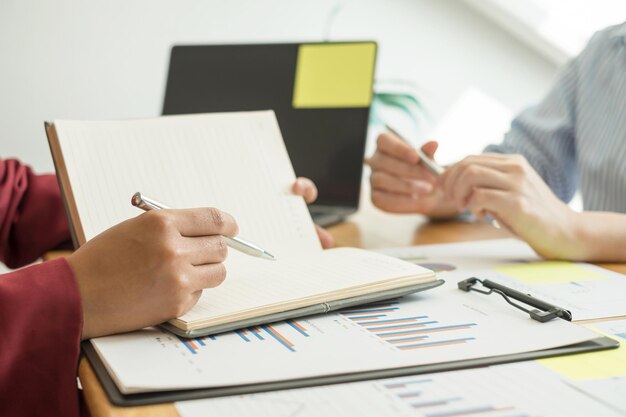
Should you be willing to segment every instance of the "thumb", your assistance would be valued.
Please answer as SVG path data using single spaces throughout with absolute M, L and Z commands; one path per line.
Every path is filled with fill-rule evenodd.
M 333 236 L 329 232 L 318 225 L 315 225 L 316 231 L 317 233 L 323 248 L 326 249 L 331 248 L 334 244 L 334 240 Z
M 434 155 L 439 146 L 438 142 L 434 141 L 429 141 L 422 146 L 421 150 L 425 153 L 430 157 L 434 159 Z

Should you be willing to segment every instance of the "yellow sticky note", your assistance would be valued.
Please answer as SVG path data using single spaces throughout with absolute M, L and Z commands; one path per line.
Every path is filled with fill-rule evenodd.
M 294 85 L 293 108 L 330 108 L 353 107 L 368 107 L 372 100 L 372 87 L 374 72 L 376 49 L 376 43 L 348 43 L 330 44 L 306 44 L 299 47 Z
M 592 328 L 591 329 L 601 334 L 622 342 L 619 348 L 609 350 L 556 357 L 537 360 L 538 362 L 550 368 L 563 376 L 572 380 L 584 380 L 615 377 L 626 376 L 626 347 L 623 346 L 625 341 Z
M 535 262 L 497 267 L 496 270 L 508 276 L 519 280 L 529 284 L 546 284 L 559 283 L 576 282 L 608 278 L 599 271 L 575 263 L 562 261 L 546 261 L 544 262 Z

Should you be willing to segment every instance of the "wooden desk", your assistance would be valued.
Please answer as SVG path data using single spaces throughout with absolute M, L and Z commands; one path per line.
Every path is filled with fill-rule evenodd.
M 405 246 L 416 244 L 443 243 L 449 242 L 510 237 L 509 233 L 481 223 L 464 223 L 456 222 L 436 223 L 428 222 L 420 216 L 411 215 L 393 216 L 371 209 L 366 212 L 357 214 L 348 222 L 334 226 L 329 229 L 335 238 L 337 246 L 355 246 L 373 249 L 382 247 Z M 165 417 L 174 417 L 179 416 L 173 404 L 167 404 L 127 408 L 117 407 L 110 403 L 88 362 L 83 358 L 80 363 L 79 375 L 83 388 L 86 401 L 93 417 L 144 417 L 148 416 Z M 626 274 L 626 264 L 602 264 L 601 266 Z

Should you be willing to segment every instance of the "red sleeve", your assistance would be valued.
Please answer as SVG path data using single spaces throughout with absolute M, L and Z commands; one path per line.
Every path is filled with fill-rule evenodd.
M 41 256 L 44 252 L 58 247 L 62 244 L 68 242 L 70 238 L 69 228 L 55 175 L 35 175 L 30 168 L 15 160 L 0 160 L 0 260 L 10 267 L 15 268 L 32 262 Z
M 65 259 L 61 258 L 26 268 L 0 276 L 0 357 L 0 417 L 45 415 L 50 416 L 77 417 L 80 413 L 76 379 L 82 326 L 82 311 L 78 287 L 73 272 Z

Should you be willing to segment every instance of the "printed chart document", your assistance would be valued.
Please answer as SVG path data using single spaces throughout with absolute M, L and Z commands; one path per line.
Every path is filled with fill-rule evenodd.
M 263 111 L 166 117 L 142 120 L 108 121 L 56 121 L 46 129 L 77 245 L 82 244 L 113 225 L 140 214 L 140 210 L 130 205 L 130 198 L 138 190 L 170 207 L 217 207 L 235 216 L 243 236 L 271 252 L 278 261 L 268 261 L 231 250 L 226 264 L 229 278 L 219 287 L 205 291 L 197 305 L 185 315 L 170 322 L 184 334 L 197 330 L 206 334 L 238 327 L 238 323 L 273 314 L 283 314 L 307 307 L 326 306 L 331 302 L 391 292 L 434 282 L 436 277 L 431 270 L 386 256 L 353 248 L 322 250 L 312 221 L 303 199 L 290 193 L 295 176 L 273 111 Z
M 582 417 L 595 416 L 616 417 L 622 414 L 567 385 L 552 372 L 534 361 L 476 369 L 352 383 L 193 401 L 179 402 L 176 407 L 181 417 L 220 416 L 261 417 L 311 417 L 328 416 L 341 417 L 356 416 L 389 417 L 402 416 L 425 417 L 454 417 L 465 416 L 488 417 L 535 416 L 552 417 Z
M 619 348 L 601 352 L 592 352 L 579 355 L 558 357 L 539 360 L 538 362 L 557 373 L 572 386 L 626 415 L 626 345 L 626 319 L 589 323 L 587 327 L 603 335 L 616 339 L 622 343 Z
M 439 363 L 541 350 L 574 344 L 596 338 L 597 334 L 581 326 L 560 319 L 542 323 L 532 320 L 494 297 L 474 297 L 457 289 L 440 287 L 429 291 L 378 304 L 342 310 L 338 312 L 243 329 L 213 336 L 184 339 L 158 329 L 149 329 L 132 333 L 94 339 L 91 342 L 121 392 L 128 393 L 207 387 L 221 387 L 298 379 Z
M 626 315 L 626 276 L 622 274 L 589 264 L 560 261 L 542 261 L 527 244 L 519 240 L 510 238 L 446 244 L 426 245 L 383 249 L 378 252 L 402 259 L 433 270 L 449 285 L 454 286 L 457 282 L 473 276 L 483 279 L 488 279 L 525 293 L 571 311 L 574 320 L 581 320 L 616 317 Z
M 613 416 L 626 415 L 626 348 L 623 344 L 617 349 L 564 356 L 477 369 L 359 382 L 219 398 L 180 402 L 175 405 L 181 417 L 212 415 L 230 415 L 262 417 L 298 416 L 303 417 L 324 415 L 343 416 L 361 415 L 366 416 L 477 416 L 501 417 L 518 416 L 587 416 L 592 415 Z M 586 325 L 590 329 L 626 343 L 626 320 L 613 320 Z

